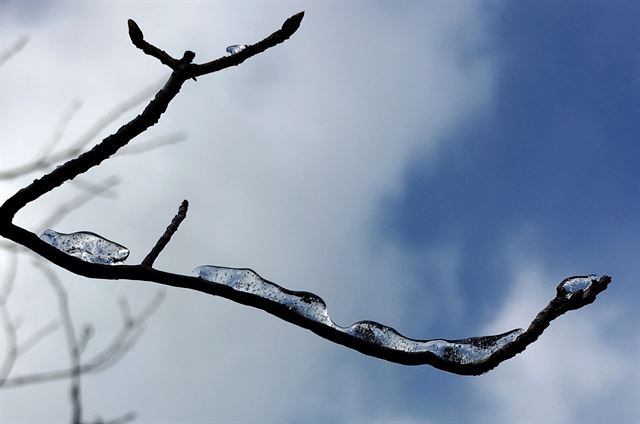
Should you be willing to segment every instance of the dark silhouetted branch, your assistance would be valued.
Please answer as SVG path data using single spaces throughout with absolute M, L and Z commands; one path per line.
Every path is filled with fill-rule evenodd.
M 156 58 L 162 63 L 168 66 L 173 70 L 175 70 L 179 62 L 164 51 L 152 45 L 145 40 L 142 32 L 137 24 L 133 19 L 128 19 L 128 29 L 130 38 L 133 44 L 140 49 L 146 54 Z
M 173 235 L 177 230 L 182 221 L 186 218 L 188 207 L 188 201 L 184 200 L 180 206 L 178 211 L 167 228 L 164 233 L 159 239 L 156 244 L 150 252 L 144 259 L 141 264 L 142 266 L 151 267 L 158 256 L 168 243 Z
M 428 351 L 417 352 L 391 348 L 381 345 L 373 338 L 355 334 L 348 334 L 341 328 L 325 324 L 297 312 L 286 305 L 263 297 L 256 293 L 244 292 L 227 285 L 184 275 L 168 273 L 139 265 L 106 266 L 87 263 L 63 253 L 45 243 L 41 246 L 35 246 L 36 237 L 30 244 L 48 260 L 82 275 L 93 278 L 151 281 L 166 285 L 191 289 L 229 299 L 237 303 L 255 307 L 293 324 L 305 328 L 326 339 L 367 355 L 406 365 L 430 365 L 448 372 L 465 375 L 477 375 L 487 372 L 506 360 L 523 351 L 540 336 L 552 320 L 569 311 L 592 303 L 598 294 L 606 289 L 611 280 L 607 275 L 593 280 L 590 289 L 583 292 L 579 291 L 568 297 L 560 291 L 547 307 L 538 314 L 529 327 L 510 342 L 493 352 L 480 362 L 470 363 L 459 363 L 455 358 L 447 359 Z M 465 345 L 481 348 L 486 340 L 497 340 L 505 335 L 479 337 L 459 340 L 440 340 L 448 345 Z M 439 340 L 415 340 L 406 338 L 393 329 L 376 323 L 365 322 L 383 331 L 401 337 L 410 342 L 426 343 Z M 267 282 L 287 295 L 305 298 L 321 299 L 315 295 L 304 292 L 295 292 Z M 32 234 L 22 230 L 25 237 Z
M 246 48 L 235 54 L 227 56 L 202 64 L 194 64 L 187 68 L 186 73 L 188 78 L 197 77 L 219 71 L 232 66 L 238 66 L 247 59 L 258 54 L 287 40 L 297 31 L 304 16 L 304 12 L 300 12 L 285 21 L 280 29 L 261 41 L 255 44 L 246 46 Z
M 17 211 L 46 193 L 98 165 L 157 122 L 186 80 L 238 65 L 247 59 L 285 41 L 298 29 L 304 13 L 299 13 L 286 20 L 281 29 L 261 41 L 231 55 L 200 65 L 191 63 L 195 54 L 187 50 L 182 59 L 177 60 L 146 42 L 138 26 L 130 20 L 130 36 L 135 46 L 174 69 L 168 81 L 141 113 L 91 150 L 68 162 L 19 191 L 0 206 L 0 235 L 26 247 L 51 262 L 76 274 L 91 278 L 146 281 L 194 290 L 229 299 L 235 302 L 257 308 L 293 324 L 309 330 L 326 339 L 367 355 L 406 365 L 427 364 L 449 372 L 465 375 L 477 375 L 488 371 L 524 350 L 541 335 L 552 320 L 570 310 L 577 309 L 594 301 L 597 295 L 606 289 L 611 280 L 609 276 L 580 278 L 588 289 L 567 293 L 564 280 L 559 287 L 556 296 L 535 318 L 527 330 L 514 330 L 504 334 L 456 340 L 416 340 L 405 337 L 392 328 L 370 321 L 361 321 L 349 327 L 339 327 L 330 320 L 324 301 L 315 294 L 288 290 L 264 279 L 249 269 L 210 267 L 221 272 L 211 279 L 164 272 L 151 267 L 155 256 L 151 254 L 140 265 L 121 265 L 113 266 L 87 262 L 67 254 L 42 240 L 31 232 L 11 222 Z M 68 369 L 38 376 L 40 382 L 68 374 Z M 88 372 L 104 362 L 102 358 L 83 365 L 84 372 Z M 119 353 L 132 339 L 124 338 L 113 345 Z M 125 307 L 125 329 L 130 328 L 131 322 Z
M 190 64 L 189 55 L 185 54 L 186 60 L 174 70 L 166 83 L 140 114 L 124 125 L 115 133 L 105 138 L 102 142 L 78 157 L 70 160 L 19 191 L 7 200 L 0 208 L 1 234 L 5 236 L 5 224 L 11 225 L 14 216 L 17 211 L 39 197 L 94 167 L 110 157 L 127 144 L 134 138 L 156 124 L 167 108 L 172 99 L 178 94 L 183 84 L 187 79 L 197 76 L 215 72 L 221 69 L 241 63 L 248 58 L 285 41 L 294 33 L 303 17 L 303 13 L 299 13 L 286 21 L 281 30 L 277 31 L 265 39 L 249 47 L 238 54 L 222 58 L 215 61 L 219 65 L 211 66 Z M 134 27 L 134 40 L 138 37 Z

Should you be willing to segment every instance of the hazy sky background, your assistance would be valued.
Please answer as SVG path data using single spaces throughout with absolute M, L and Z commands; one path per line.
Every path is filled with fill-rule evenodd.
M 142 155 L 115 157 L 85 175 L 92 182 L 116 174 L 122 178 L 117 200 L 95 199 L 54 228 L 60 232 L 92 231 L 130 247 L 130 264 L 142 260 L 184 199 L 191 201 L 188 218 L 155 266 L 186 274 L 202 263 L 250 268 L 287 288 L 316 292 L 326 300 L 333 320 L 344 326 L 368 318 L 387 324 L 414 338 L 459 338 L 496 333 L 524 326 L 555 295 L 555 286 L 566 276 L 592 273 L 613 275 L 613 285 L 592 305 L 559 318 L 535 345 L 485 376 L 464 378 L 427 367 L 406 367 L 363 356 L 256 310 L 198 293 L 173 288 L 137 348 L 110 371 L 83 379 L 85 418 L 116 416 L 134 409 L 141 423 L 254 422 L 637 422 L 640 418 L 640 268 L 640 46 L 638 2 L 620 1 L 338 3 L 334 2 L 0 2 L 0 49 L 28 34 L 30 43 L 0 70 L 0 169 L 28 161 L 52 132 L 60 115 L 75 98 L 84 102 L 65 139 L 70 142 L 107 110 L 137 91 L 167 76 L 167 69 L 130 45 L 125 20 L 135 18 L 148 40 L 177 57 L 190 48 L 199 62 L 222 56 L 226 45 L 255 42 L 277 29 L 288 16 L 305 9 L 303 25 L 289 41 L 233 69 L 187 82 L 158 125 L 139 139 L 185 130 L 188 141 Z M 98 332 L 89 349 L 96 353 L 120 325 L 116 297 L 126 293 L 137 309 L 157 290 L 152 284 L 84 280 L 59 270 L 69 290 L 76 322 L 94 322 Z M 68 422 L 67 386 L 64 382 L 0 391 L 0 422 Z M 11 310 L 25 317 L 25 333 L 55 315 L 55 299 L 27 256 L 23 256 Z M 15 373 L 54 368 L 66 361 L 63 333 L 57 333 L 22 360 Z M 22 211 L 17 222 L 29 226 L 78 189 L 65 186 Z M 34 178 L 35 174 L 0 186 L 3 199 Z

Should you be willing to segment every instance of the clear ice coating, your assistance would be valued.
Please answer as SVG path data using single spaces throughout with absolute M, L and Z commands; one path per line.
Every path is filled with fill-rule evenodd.
M 515 341 L 525 330 L 519 329 L 499 335 L 473 338 L 451 341 L 438 339 L 421 341 L 405 337 L 392 328 L 372 321 L 360 321 L 348 327 L 342 327 L 333 323 L 329 316 L 325 302 L 315 294 L 304 292 L 292 292 L 266 280 L 250 269 L 239 269 L 207 265 L 198 267 L 193 270 L 195 276 L 208 281 L 228 286 L 238 291 L 252 294 L 285 306 L 299 315 L 371 344 L 392 350 L 410 353 L 431 353 L 444 360 L 460 364 L 472 364 L 481 362 L 487 359 L 494 353 Z
M 46 229 L 40 237 L 44 241 L 65 253 L 87 262 L 99 264 L 114 265 L 120 264 L 129 256 L 129 249 L 121 245 L 106 239 L 92 232 L 78 232 L 69 234 L 59 233 L 50 229 Z
M 560 287 L 563 289 L 566 294 L 566 297 L 569 297 L 573 294 L 580 290 L 586 291 L 590 287 L 593 282 L 599 278 L 597 275 L 592 274 L 587 276 L 583 276 L 571 277 L 566 279 L 560 283 Z
M 226 52 L 232 55 L 238 53 L 246 48 L 247 46 L 243 44 L 238 44 L 240 45 L 233 45 L 229 46 L 226 48 Z
M 517 329 L 501 335 L 471 338 L 462 340 L 450 341 L 440 339 L 421 341 L 404 337 L 394 329 L 372 321 L 361 321 L 345 329 L 348 334 L 385 348 L 413 353 L 424 353 L 429 352 L 445 360 L 461 364 L 472 364 L 481 362 L 487 359 L 494 353 L 517 339 L 525 330 Z
M 292 293 L 275 284 L 263 279 L 256 273 L 249 269 L 241 269 L 211 266 L 207 265 L 195 268 L 193 271 L 196 276 L 203 279 L 228 286 L 238 291 L 253 294 L 280 304 L 286 307 L 300 315 L 320 323 L 333 326 L 327 312 L 326 305 L 322 299 L 311 293 Z

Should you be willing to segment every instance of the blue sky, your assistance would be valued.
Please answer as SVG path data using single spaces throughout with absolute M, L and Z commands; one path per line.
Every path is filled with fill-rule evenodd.
M 463 258 L 460 273 L 466 299 L 466 321 L 453 323 L 450 330 L 463 331 L 476 316 L 482 323 L 504 299 L 510 271 L 504 261 L 503 243 L 525 227 L 531 228 L 525 247 L 544 260 L 555 276 L 585 273 L 606 273 L 614 276 L 614 284 L 605 300 L 632 310 L 630 318 L 637 326 L 640 295 L 637 272 L 640 253 L 640 77 L 640 34 L 636 26 L 640 6 L 635 2 L 563 1 L 552 4 L 543 2 L 508 2 L 493 18 L 494 42 L 498 51 L 501 72 L 496 85 L 495 105 L 447 134 L 437 161 L 426 166 L 419 156 L 406 171 L 404 190 L 385 199 L 380 219 L 388 228 L 383 237 L 392 237 L 400 244 L 414 247 L 435 246 L 448 239 L 461 240 Z
M 611 273 L 621 285 L 608 294 L 635 305 L 638 300 L 637 267 L 632 258 L 640 257 L 640 169 L 637 162 L 640 157 L 640 62 L 638 54 L 639 35 L 634 23 L 640 7 L 632 2 L 559 2 L 552 7 L 546 2 L 511 2 L 494 16 L 493 26 L 501 70 L 496 86 L 495 105 L 447 134 L 438 161 L 425 166 L 420 158 L 415 159 L 405 174 L 405 190 L 391 194 L 384 204 L 381 218 L 390 230 L 384 235 L 408 246 L 435 245 L 443 238 L 460 237 L 464 240 L 464 275 L 475 304 L 496 301 L 490 294 L 498 294 L 505 281 L 505 269 L 498 246 L 525 225 L 536 229 L 530 247 L 560 273 Z
M 303 9 L 307 12 L 300 31 L 286 44 L 236 68 L 186 86 L 149 137 L 184 129 L 189 140 L 145 155 L 115 158 L 87 176 L 90 180 L 116 174 L 124 178 L 117 201 L 97 199 L 56 227 L 61 233 L 88 229 L 132 248 L 131 262 L 141 259 L 184 197 L 192 203 L 187 220 L 157 264 L 162 269 L 186 273 L 199 264 L 247 266 L 285 287 L 315 292 L 324 298 L 335 321 L 342 325 L 373 318 L 415 338 L 459 338 L 500 332 L 523 326 L 553 297 L 556 285 L 567 276 L 592 273 L 613 275 L 613 285 L 592 305 L 561 317 L 536 344 L 487 375 L 475 378 L 455 376 L 427 367 L 405 367 L 362 356 L 253 310 L 198 294 L 173 289 L 139 346 L 117 368 L 85 379 L 84 396 L 88 417 L 137 409 L 141 422 L 378 422 L 636 422 L 640 417 L 639 267 L 640 247 L 640 35 L 637 28 L 640 6 L 632 1 L 331 3 L 188 2 L 34 3 L 2 2 L 1 47 L 27 33 L 29 45 L 1 70 L 1 169 L 28 159 L 50 133 L 58 115 L 76 97 L 85 103 L 68 131 L 70 141 L 112 105 L 167 73 L 131 46 L 126 34 L 126 18 L 135 18 L 148 38 L 178 56 L 188 47 L 201 59 L 223 54 L 226 45 L 257 40 L 277 28 L 284 18 Z M 97 322 L 96 346 L 108 339 L 120 294 L 141 305 L 155 290 L 150 285 L 91 282 L 63 273 L 77 319 Z M 0 392 L 0 418 L 9 423 L 64 421 L 69 416 L 64 383 Z M 46 307 L 33 311 L 33 299 L 42 285 L 24 258 L 14 307 L 36 326 L 48 318 Z M 23 370 L 46 368 L 65 358 L 62 339 L 53 339 L 26 360 Z M 75 191 L 65 186 L 19 217 L 26 226 Z M 1 185 L 3 198 L 34 176 Z M 27 113 L 38 125 L 23 125 Z

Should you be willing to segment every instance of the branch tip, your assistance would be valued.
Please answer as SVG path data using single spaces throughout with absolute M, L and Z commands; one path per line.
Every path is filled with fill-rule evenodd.
M 142 266 L 150 268 L 161 252 L 169 242 L 171 238 L 178 228 L 181 223 L 186 217 L 188 206 L 188 202 L 185 198 L 181 204 L 176 215 L 174 217 L 162 236 L 158 240 L 153 248 L 141 263 Z
M 298 29 L 304 16 L 304 12 L 300 12 L 285 20 L 281 28 L 262 40 L 254 44 L 247 45 L 246 49 L 243 49 L 240 53 L 228 55 L 206 63 L 200 64 L 194 64 L 188 68 L 184 78 L 192 78 L 216 72 L 229 67 L 239 65 L 247 59 L 265 51 L 266 50 L 284 42 L 290 38 Z
M 143 34 L 141 30 L 137 24 L 133 19 L 128 19 L 128 30 L 130 38 L 134 45 L 136 45 L 141 42 L 143 41 Z
M 305 12 L 302 11 L 292 16 L 285 21 L 282 26 L 282 30 L 291 34 L 293 34 L 299 27 L 304 16 Z
M 178 61 L 170 55 L 164 51 L 144 40 L 144 37 L 142 31 L 133 19 L 128 19 L 128 30 L 130 38 L 135 47 L 139 48 L 146 54 L 156 58 L 162 63 L 175 71 L 178 64 Z

